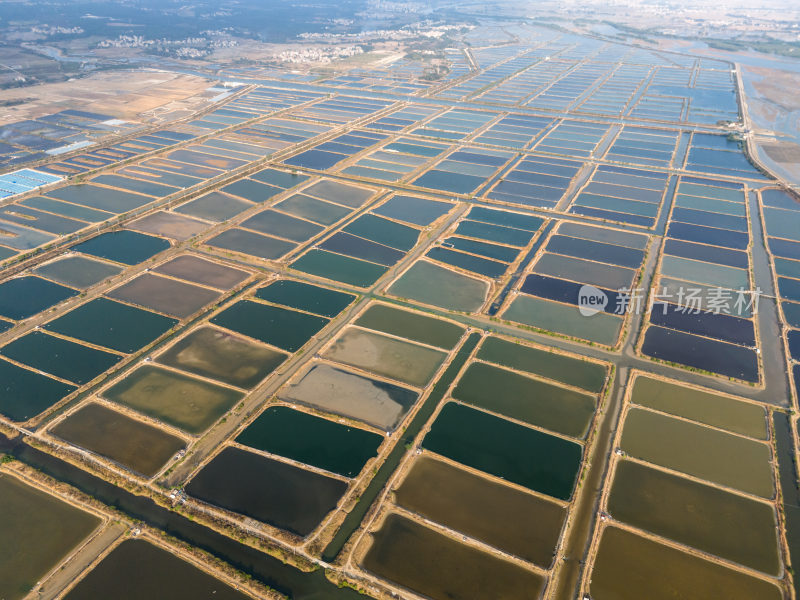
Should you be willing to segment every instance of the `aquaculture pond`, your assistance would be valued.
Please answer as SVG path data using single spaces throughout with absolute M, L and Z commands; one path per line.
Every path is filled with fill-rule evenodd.
M 237 228 L 232 228 L 204 242 L 213 247 L 231 251 L 267 260 L 277 260 L 296 248 L 296 244 Z
M 296 242 L 303 242 L 313 237 L 323 231 L 323 227 L 315 223 L 279 212 L 271 209 L 267 209 L 255 214 L 241 223 L 244 228 L 268 235 L 279 237 Z
M 397 505 L 456 531 L 463 533 L 513 555 L 547 568 L 551 565 L 566 515 L 566 509 L 558 504 L 422 454 L 415 462 L 400 486 L 394 492 L 394 500 Z
M 579 444 L 535 430 L 450 401 L 444 406 L 431 427 L 423 442 L 425 448 L 466 465 L 542 493 L 565 500 L 570 499 L 581 461 L 582 448 Z
M 773 498 L 775 487 L 771 461 L 772 453 L 769 444 L 726 433 L 701 425 L 642 409 L 632 408 L 626 415 L 620 446 L 628 455 L 709 481 L 737 489 L 766 498 Z
M 154 201 L 153 197 L 142 195 L 90 184 L 75 184 L 48 191 L 45 197 L 52 198 L 81 206 L 110 212 L 116 214 L 124 213 Z
M 500 278 L 505 272 L 509 265 L 504 263 L 452 250 L 439 246 L 433 248 L 426 253 L 427 257 L 434 260 L 490 278 Z
M 618 340 L 623 322 L 622 318 L 608 313 L 600 312 L 589 317 L 582 317 L 576 305 L 569 305 L 520 294 L 514 298 L 501 314 L 503 319 L 545 330 L 552 331 L 606 345 L 613 346 Z
M 455 234 L 477 239 L 520 247 L 526 246 L 531 240 L 542 223 L 542 219 L 527 217 L 533 221 L 529 226 L 523 219 L 521 214 L 519 217 L 522 222 L 518 224 L 504 219 L 485 217 L 486 212 L 494 212 L 501 214 L 506 211 L 488 211 L 484 212 L 477 212 L 471 211 L 467 216 L 472 218 L 460 221 L 454 232 Z M 507 212 L 508 215 L 517 215 L 518 213 Z
M 650 322 L 663 327 L 677 330 L 692 334 L 715 339 L 735 344 L 751 347 L 756 346 L 755 328 L 754 323 L 749 319 L 722 313 L 696 311 L 690 314 L 686 307 L 665 303 L 651 311 Z
M 136 600 L 148 597 L 156 598 L 167 597 L 182 600 L 206 599 L 211 600 L 246 600 L 250 597 L 236 590 L 197 567 L 179 558 L 170 551 L 161 548 L 145 540 L 126 539 L 101 560 L 66 596 L 69 600 L 92 600 L 99 597 L 123 600 Z
M 419 260 L 399 278 L 389 286 L 388 292 L 401 298 L 407 298 L 431 305 L 456 311 L 474 312 L 480 309 L 484 303 L 489 290 L 488 283 L 479 279 L 469 277 L 427 261 Z
M 603 288 L 614 290 L 630 288 L 636 274 L 635 270 L 557 254 L 545 253 L 537 261 L 533 269 L 535 273 L 584 283 Z
M 351 186 L 329 180 L 322 180 L 310 186 L 303 191 L 320 198 L 355 208 L 364 205 L 373 194 L 373 190 Z M 385 136 L 377 136 L 362 130 L 357 133 L 359 137 L 349 134 L 336 139 L 333 143 L 326 143 L 326 147 L 337 152 L 344 150 L 346 154 L 351 154 L 359 151 L 365 147 L 364 142 L 368 145 L 372 145 L 377 139 L 385 139 Z
M 34 271 L 38 275 L 62 284 L 80 289 L 84 289 L 120 273 L 123 267 L 78 255 L 64 257 L 37 267 Z
M 613 220 L 651 226 L 659 210 L 669 179 L 669 174 L 655 171 L 600 165 L 592 174 L 589 181 L 582 189 L 580 194 L 571 202 L 571 212 L 596 216 L 605 216 L 608 220 Z M 669 156 L 674 150 L 674 136 L 670 141 L 672 146 L 666 149 L 665 166 L 669 161 Z M 630 218 L 643 215 L 653 217 L 648 221 Z M 637 163 L 640 154 L 645 154 L 647 150 L 635 149 Z M 620 135 L 631 135 L 631 132 L 625 131 Z M 649 141 L 653 141 L 654 136 L 650 136 Z
M 464 327 L 454 322 L 432 317 L 382 304 L 371 304 L 368 309 L 361 314 L 355 322 L 358 326 L 379 331 L 425 344 L 449 350 L 455 347 L 464 332 Z
M 560 223 L 558 231 L 560 235 L 628 248 L 634 249 L 643 250 L 647 247 L 649 240 L 648 236 L 637 233 L 632 233 L 625 231 L 608 227 L 602 227 L 564 221 Z M 603 256 L 623 256 L 614 254 L 607 255 L 604 252 Z M 633 257 L 633 254 L 626 253 L 625 256 Z
M 387 266 L 318 249 L 311 249 L 292 263 L 291 267 L 299 271 L 362 288 L 370 287 L 388 270 Z
M 605 242 L 601 242 L 585 237 L 574 237 L 562 234 L 559 228 L 559 234 L 551 236 L 545 248 L 551 252 L 578 258 L 590 259 L 612 265 L 629 268 L 638 268 L 641 264 L 644 254 L 642 249 Z M 581 236 L 588 235 L 581 231 Z M 592 238 L 598 237 L 592 234 Z
M 347 487 L 344 481 L 325 476 L 251 452 L 228 446 L 210 461 L 186 486 L 187 493 L 192 496 L 215 506 L 253 518 L 304 537 L 312 532 L 329 512 L 334 509 Z
M 282 188 L 287 189 L 294 187 L 308 180 L 308 176 L 292 172 L 287 172 L 269 168 L 250 175 L 249 178 Z
M 525 155 L 512 169 L 506 171 L 503 176 L 492 188 L 487 197 L 496 201 L 534 207 L 554 208 L 567 190 L 573 178 L 581 169 L 583 163 L 555 158 Z
M 535 235 L 543 223 L 543 219 L 519 213 L 489 209 L 482 207 L 472 207 L 466 215 L 460 220 L 450 236 L 440 240 L 438 244 L 427 252 L 426 256 L 441 263 L 454 266 L 489 279 L 500 279 L 506 272 Z
M 750 567 L 771 575 L 778 575 L 780 571 L 779 549 L 776 534 L 777 517 L 772 505 L 728 492 L 721 489 L 628 461 L 621 461 L 617 466 L 608 502 L 608 512 L 615 518 L 653 533 Z
M 144 365 L 102 392 L 103 397 L 143 413 L 151 417 L 194 434 L 202 433 L 244 396 L 241 392 L 169 370 L 150 365 Z
M 280 307 L 249 300 L 242 300 L 230 306 L 210 319 L 213 324 L 226 328 L 290 352 L 296 352 L 313 336 L 329 323 L 328 319 Z
M 765 407 L 712 392 L 686 386 L 674 382 L 638 375 L 634 382 L 631 401 L 637 404 L 751 437 L 764 440 L 768 438 L 767 417 Z
M 508 370 L 479 362 L 472 362 L 464 373 L 452 393 L 453 397 L 463 402 L 521 421 L 573 437 L 584 437 L 595 411 L 595 401 L 592 396 L 561 387 Z
M 420 226 L 428 226 L 453 209 L 455 205 L 448 203 L 404 195 L 396 195 L 372 210 L 373 213 Z
M 0 316 L 15 320 L 26 319 L 61 302 L 78 294 L 76 290 L 60 285 L 39 277 L 29 276 L 24 276 L 6 280 L 0 283 Z
M 83 220 L 87 222 L 94 223 L 102 221 L 111 217 L 112 213 L 65 202 L 51 198 L 42 196 L 33 196 L 23 200 L 18 204 L 25 206 L 63 216 L 64 217 Z
M 208 325 L 194 330 L 170 347 L 156 359 L 160 363 L 202 376 L 247 389 L 252 388 L 278 367 L 287 358 L 286 354 L 217 328 Z
M 208 229 L 210 225 L 203 221 L 186 216 L 171 212 L 159 211 L 127 224 L 129 228 L 141 232 L 170 238 L 179 241 L 184 241 L 193 237 Z
M 285 212 L 297 217 L 309 220 L 318 224 L 326 226 L 331 225 L 342 219 L 351 213 L 353 209 L 333 203 L 323 201 L 300 193 L 293 195 L 286 199 L 281 201 L 274 205 L 275 209 Z
M 362 563 L 367 570 L 434 600 L 464 600 L 478 598 L 516 598 L 533 599 L 538 598 L 544 586 L 544 577 L 507 561 L 467 545 L 405 517 L 393 513 L 387 516 L 380 529 L 373 534 L 371 545 Z
M 100 524 L 100 518 L 33 487 L 6 473 L 0 473 L 0 497 L 2 501 L 4 518 L 0 522 L 0 596 L 6 600 L 19 600 L 26 596 L 42 578 L 48 572 Z
M 703 236 L 703 243 L 696 243 L 692 241 L 684 241 L 680 239 L 667 239 L 664 245 L 664 252 L 670 255 L 743 269 L 747 269 L 749 265 L 748 253 L 738 249 L 731 249 L 707 244 L 710 240 Z
M 401 251 L 408 251 L 416 245 L 420 234 L 420 230 L 368 213 L 360 217 L 344 227 L 342 231 Z
M 327 412 L 352 418 L 369 424 L 386 431 L 394 430 L 420 396 L 417 392 L 398 385 L 371 378 L 323 363 L 316 363 L 293 383 L 280 393 L 280 397 L 288 401 L 301 403 Z
M 244 178 L 236 181 L 223 187 L 222 191 L 248 200 L 255 203 L 261 203 L 270 199 L 278 193 L 282 192 L 284 189 L 250 179 Z
M 0 354 L 35 369 L 80 385 L 87 383 L 119 362 L 124 356 L 102 351 L 39 331 L 34 331 L 16 339 L 0 349 Z
M 460 251 L 479 255 L 486 258 L 508 263 L 513 261 L 519 256 L 519 249 L 512 247 L 480 241 L 461 237 L 451 236 L 441 240 L 442 245 Z
M 226 221 L 255 205 L 253 203 L 237 198 L 228 195 L 221 192 L 211 192 L 211 193 L 201 196 L 177 207 L 174 210 L 179 213 L 186 214 L 210 221 L 215 222 L 221 222 Z
M 582 284 L 561 279 L 535 274 L 531 274 L 525 277 L 523 284 L 519 287 L 519 292 L 548 300 L 552 300 L 567 304 L 571 304 L 577 307 L 582 296 Z M 613 290 L 600 288 L 607 299 L 607 303 L 602 306 L 598 305 L 597 308 L 609 314 L 615 314 L 621 303 L 620 299 L 621 293 Z
M 444 352 L 352 327 L 345 330 L 324 353 L 324 357 L 349 365 L 365 369 L 374 373 L 406 383 L 422 387 L 429 382 L 446 357 Z
M 747 219 L 739 213 L 743 212 L 737 209 L 733 212 L 736 214 L 729 214 L 707 210 L 701 210 L 679 206 L 676 204 L 672 212 L 672 218 L 681 222 L 709 226 L 717 226 L 734 231 L 746 232 L 748 229 Z
M 163 197 L 178 191 L 178 188 L 163 185 L 138 179 L 134 179 L 113 174 L 95 176 L 91 181 L 103 184 L 110 187 L 125 189 L 139 193 L 157 197 Z
M 689 334 L 674 330 L 652 325 L 647 328 L 641 348 L 644 354 L 666 361 L 674 362 L 750 382 L 757 382 L 759 378 L 758 357 L 754 349 Z
M 714 311 L 719 308 L 719 315 L 733 315 L 737 317 L 751 318 L 753 314 L 752 308 L 745 303 L 737 305 L 733 302 L 728 306 L 719 306 L 713 295 L 718 294 L 719 287 L 693 282 L 689 283 L 675 278 L 661 276 L 656 284 L 657 292 L 663 299 L 680 298 L 680 294 L 687 294 L 687 289 L 692 288 L 692 293 L 696 301 L 696 307 L 698 311 Z M 743 296 L 746 301 L 751 297 L 750 293 L 745 291 Z M 661 313 L 663 304 L 656 304 L 656 309 Z M 734 297 L 738 296 L 740 290 L 735 290 Z
M 251 546 L 206 527 L 176 512 L 163 507 L 147 497 L 133 494 L 61 459 L 45 453 L 19 441 L 12 442 L 0 435 L 0 448 L 46 474 L 69 484 L 109 506 L 116 506 L 131 518 L 166 532 L 181 541 L 195 546 L 228 563 L 262 583 L 298 600 L 313 600 L 317 598 L 359 600 L 359 593 L 349 588 L 339 588 L 328 580 L 322 571 L 305 572 Z
M 5 360 L 0 360 L 0 379 L 3 383 L 3 393 L 0 397 L 0 412 L 12 421 L 23 422 L 35 417 L 75 391 L 77 387 L 51 378 L 45 375 L 19 366 Z
M 365 260 L 388 267 L 393 266 L 405 256 L 404 252 L 370 240 L 342 231 L 335 234 L 318 244 L 319 248 L 339 254 Z
M 260 450 L 279 455 L 348 477 L 354 477 L 361 471 L 366 462 L 375 456 L 384 439 L 381 435 L 351 426 L 341 424 L 284 406 L 276 406 L 268 408 L 236 438 L 236 442 Z
M 736 290 L 747 289 L 749 283 L 748 272 L 744 269 L 694 260 L 670 255 L 663 255 L 660 265 L 660 270 L 662 275 L 690 282 L 704 283 L 710 286 Z
M 372 260 L 379 255 L 394 262 L 401 257 L 417 243 L 420 233 L 419 229 L 395 222 L 370 213 L 366 213 L 344 227 L 341 233 L 333 237 L 340 237 L 343 243 L 349 237 L 358 236 L 353 242 L 359 240 L 371 242 L 360 246 L 366 250 L 372 249 L 376 252 L 361 254 L 357 245 L 350 247 L 355 252 L 351 255 Z M 341 245 L 342 249 L 347 246 Z
M 648 237 L 611 229 L 560 222 L 531 268 L 532 272 L 521 279 L 518 294 L 503 312 L 506 318 L 525 324 L 613 346 L 622 324 L 619 297 L 620 291 L 630 286 L 644 258 L 643 248 L 647 245 Z M 594 285 L 604 292 L 609 302 L 596 314 L 577 318 L 574 310 L 568 310 L 577 306 L 583 285 Z
M 179 321 L 155 313 L 103 298 L 97 298 L 79 306 L 45 325 L 47 330 L 118 351 L 128 353 L 134 352 L 149 344 L 173 327 Z
M 684 223 L 673 222 L 668 226 L 667 235 L 675 239 L 708 244 L 721 247 L 742 250 L 746 249 L 749 241 L 749 237 L 748 233 Z
M 779 600 L 784 597 L 778 587 L 769 582 L 645 538 L 616 527 L 608 527 L 603 531 L 591 576 L 591 596 L 597 600 L 673 600 L 677 598 L 723 598 L 731 600 Z
M 84 406 L 50 429 L 52 434 L 75 445 L 105 457 L 133 471 L 148 477 L 155 475 L 167 461 L 185 446 L 185 442 L 181 439 L 145 423 L 136 420 L 96 403 L 91 403 Z
M 107 293 L 109 297 L 179 318 L 185 318 L 197 312 L 202 308 L 218 299 L 221 294 L 217 291 L 150 273 L 145 273 L 131 280 Z
M 652 310 L 648 321 L 657 327 L 647 330 L 642 352 L 650 356 L 749 381 L 758 381 L 758 359 L 756 351 L 755 325 L 750 310 L 739 310 L 746 295 L 738 291 L 727 292 L 733 299 L 725 310 L 719 310 L 713 302 L 720 294 L 717 288 L 736 290 L 751 289 L 749 272 L 750 260 L 747 250 L 750 242 L 745 197 L 740 183 L 681 177 L 663 248 L 660 269 L 663 280 L 659 282 L 659 289 L 665 288 L 665 295 L 677 289 L 679 299 L 686 288 L 696 288 L 708 296 L 701 301 L 704 311 L 686 313 L 681 307 L 662 303 L 661 310 Z
M 597 393 L 604 388 L 608 374 L 608 367 L 602 364 L 557 353 L 550 349 L 532 347 L 490 335 L 484 339 L 477 353 L 477 358 L 500 365 L 542 376 L 546 378 Z
M 262 300 L 331 318 L 337 315 L 355 300 L 354 295 L 341 292 L 292 280 L 281 279 L 258 290 L 255 295 Z
M 136 265 L 169 248 L 171 244 L 165 239 L 128 230 L 121 230 L 102 234 L 72 247 L 72 250 L 127 265 Z
M 432 169 L 419 177 L 411 183 L 414 185 L 434 190 L 459 194 L 471 194 L 486 181 L 486 177 L 492 173 L 488 172 L 486 176 L 474 175 L 452 172 L 442 170 Z

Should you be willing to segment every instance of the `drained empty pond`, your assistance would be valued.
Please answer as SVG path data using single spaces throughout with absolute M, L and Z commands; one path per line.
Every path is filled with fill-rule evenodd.
M 377 374 L 392 378 L 412 385 L 425 386 L 445 359 L 446 354 L 440 351 L 359 329 L 350 328 L 325 352 L 326 356 L 334 360 L 371 371 Z
M 417 392 L 397 385 L 371 378 L 326 364 L 315 364 L 296 382 L 281 392 L 281 399 L 302 403 L 325 411 L 359 420 L 384 430 L 391 430 L 395 428 L 419 397 Z
M 258 344 L 247 339 L 213 327 L 201 327 L 180 340 L 157 358 L 158 362 L 199 375 L 244 388 L 251 388 L 273 371 L 287 358 L 286 354 Z

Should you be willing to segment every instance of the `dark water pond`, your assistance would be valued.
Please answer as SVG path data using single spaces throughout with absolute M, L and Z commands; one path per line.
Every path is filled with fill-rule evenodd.
M 309 471 L 250 452 L 229 446 L 219 454 L 194 477 L 186 487 L 187 493 L 201 500 L 228 510 L 242 514 L 302 536 L 308 535 L 336 505 L 348 487 L 345 482 Z

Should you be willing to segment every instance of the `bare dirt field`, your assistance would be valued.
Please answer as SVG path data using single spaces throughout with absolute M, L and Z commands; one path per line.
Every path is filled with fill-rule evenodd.
M 137 120 L 142 112 L 159 109 L 163 112 L 182 111 L 213 96 L 214 92 L 204 92 L 211 85 L 208 80 L 194 76 L 152 71 L 125 71 L 98 73 L 86 78 L 63 82 L 0 91 L 0 100 L 31 99 L 22 104 L 5 108 L 0 115 L 0 125 L 37 117 L 66 109 L 75 109 L 106 114 L 122 119 Z
M 760 94 L 773 103 L 787 111 L 800 110 L 800 99 L 796 92 L 800 79 L 800 74 L 772 68 L 748 66 L 744 68 L 761 79 L 754 78 L 753 85 Z

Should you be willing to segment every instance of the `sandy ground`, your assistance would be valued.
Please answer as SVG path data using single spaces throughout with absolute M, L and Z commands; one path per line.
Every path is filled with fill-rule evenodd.
M 800 86 L 800 73 L 792 73 L 787 71 L 762 67 L 745 66 L 744 69 L 761 79 L 754 79 L 752 84 L 759 93 L 772 103 L 787 111 L 800 110 L 800 96 L 797 95 L 797 91 Z
M 22 104 L 4 108 L 0 113 L 0 125 L 40 116 L 67 109 L 74 109 L 96 112 L 127 120 L 136 120 L 142 112 L 158 109 L 176 111 L 191 108 L 200 101 L 213 97 L 214 92 L 204 92 L 211 84 L 207 79 L 193 76 L 151 71 L 124 71 L 99 73 L 77 80 L 0 91 L 0 100 L 33 99 Z

